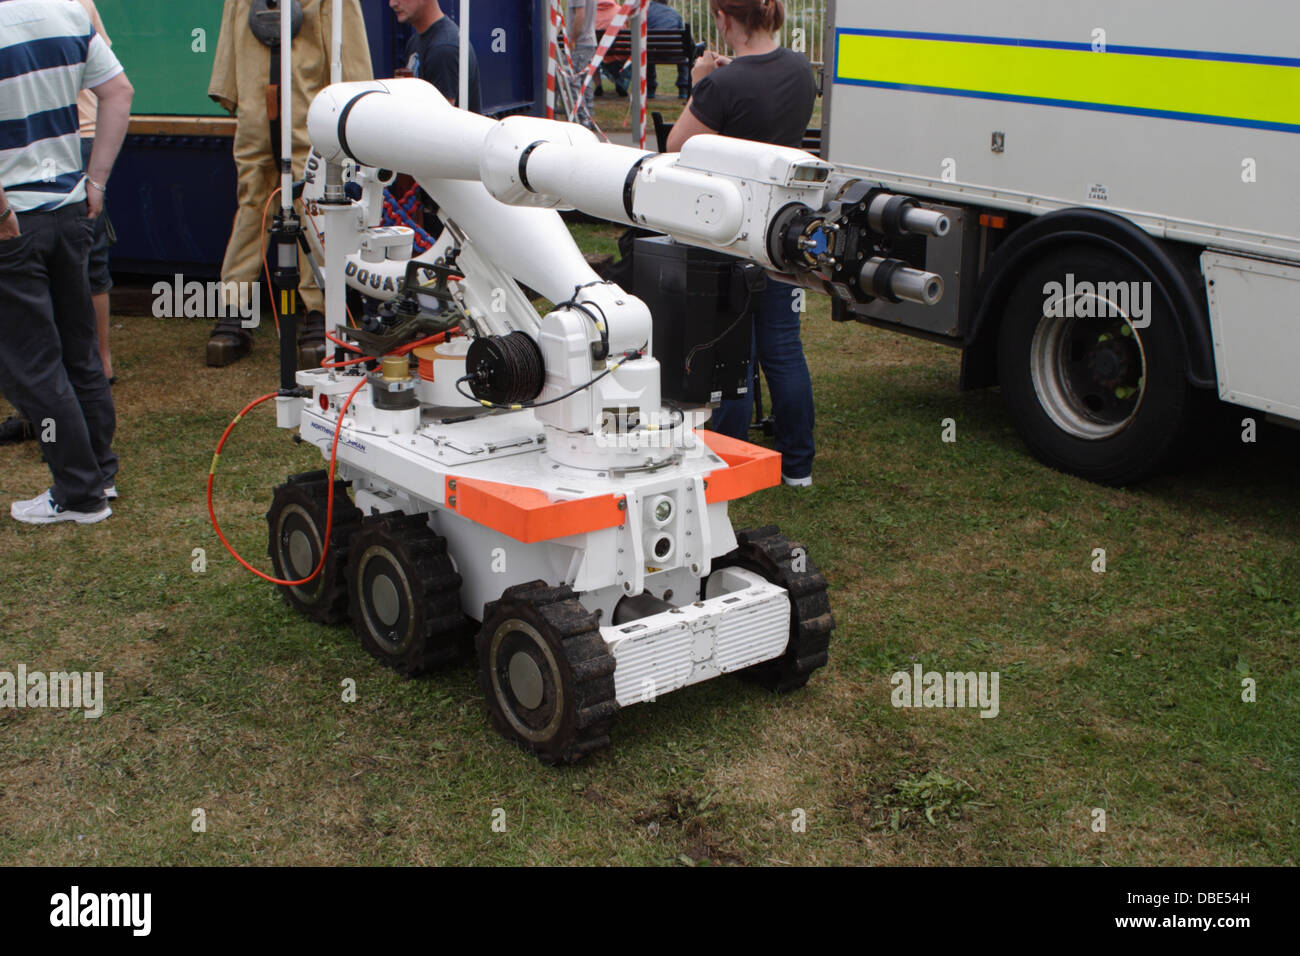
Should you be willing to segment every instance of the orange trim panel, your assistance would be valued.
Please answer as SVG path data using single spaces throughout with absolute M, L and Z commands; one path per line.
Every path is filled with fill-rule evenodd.
M 498 531 L 524 543 L 531 543 L 618 526 L 624 522 L 625 512 L 619 505 L 626 499 L 611 494 L 568 500 L 555 500 L 542 490 L 477 479 L 447 476 L 445 488 L 445 500 L 452 511 L 471 521 Z
M 759 490 L 777 485 L 781 482 L 780 453 L 707 430 L 697 430 L 696 435 L 729 466 L 725 469 L 717 470 L 706 476 L 706 500 L 709 504 L 740 498 Z

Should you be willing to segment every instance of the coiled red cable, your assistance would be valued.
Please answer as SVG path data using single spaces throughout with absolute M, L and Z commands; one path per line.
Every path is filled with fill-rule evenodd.
M 311 574 L 300 580 L 286 580 L 277 578 L 255 568 L 239 555 L 225 537 L 216 516 L 213 500 L 213 490 L 218 460 L 228 438 L 245 415 L 262 403 L 278 396 L 278 392 L 269 393 L 249 403 L 228 424 L 215 449 L 207 482 L 206 495 L 210 521 L 221 543 L 236 561 L 249 571 L 272 584 L 290 587 L 301 586 L 313 580 L 323 570 L 329 547 L 334 507 L 334 476 L 336 467 L 337 451 L 344 416 L 354 397 L 368 379 L 363 375 L 340 407 L 332 441 L 328 474 L 327 514 L 320 559 Z M 432 335 L 400 347 L 387 354 L 403 355 L 422 345 L 445 341 L 449 335 L 458 334 L 460 330 L 449 330 Z M 371 356 L 365 356 L 357 359 L 322 367 L 336 367 L 377 360 Z M 357 351 L 356 347 L 340 340 L 327 332 L 327 337 L 343 347 Z
M 270 583 L 290 587 L 303 585 L 311 581 L 322 571 L 329 548 L 332 525 L 334 494 L 334 478 L 337 450 L 344 415 L 354 396 L 368 379 L 362 375 L 340 409 L 332 442 L 328 478 L 327 516 L 322 545 L 322 552 L 316 568 L 305 578 L 298 580 L 280 579 L 256 569 L 239 555 L 225 537 L 216 517 L 213 501 L 213 490 L 217 463 L 223 447 L 234 428 L 248 412 L 262 403 L 278 396 L 278 392 L 269 393 L 253 401 L 238 413 L 226 428 L 215 450 L 207 482 L 207 503 L 211 523 L 222 544 L 237 562 L 251 572 Z

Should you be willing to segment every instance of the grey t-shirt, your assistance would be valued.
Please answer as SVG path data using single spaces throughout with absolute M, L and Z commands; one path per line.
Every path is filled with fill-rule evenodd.
M 572 37 L 570 41 L 576 45 L 593 46 L 599 41 L 596 35 L 596 26 L 597 0 L 567 0 L 566 9 L 566 24 L 571 25 L 574 21 L 575 12 L 581 10 L 585 11 L 582 33 Z

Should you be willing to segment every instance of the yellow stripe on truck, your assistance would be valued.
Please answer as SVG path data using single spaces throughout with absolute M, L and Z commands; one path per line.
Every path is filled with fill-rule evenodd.
M 1300 132 L 1300 60 L 1127 47 L 1100 52 L 1021 45 L 1019 41 L 992 38 L 878 35 L 868 32 L 841 31 L 837 36 L 836 81 L 842 83 L 1181 119 L 1190 121 Z

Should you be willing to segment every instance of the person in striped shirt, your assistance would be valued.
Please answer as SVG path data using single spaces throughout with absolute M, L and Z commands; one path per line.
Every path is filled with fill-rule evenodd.
M 113 514 L 106 499 L 116 496 L 117 458 L 111 447 L 116 421 L 113 400 L 98 350 L 87 260 L 111 171 L 125 136 L 134 91 L 119 62 L 95 30 L 83 6 L 65 0 L 0 0 L 0 392 L 33 424 L 54 480 L 47 492 L 11 505 L 11 517 L 28 524 L 95 523 Z M 82 169 L 77 98 L 81 88 L 90 89 L 99 101 L 98 127 L 87 171 Z

